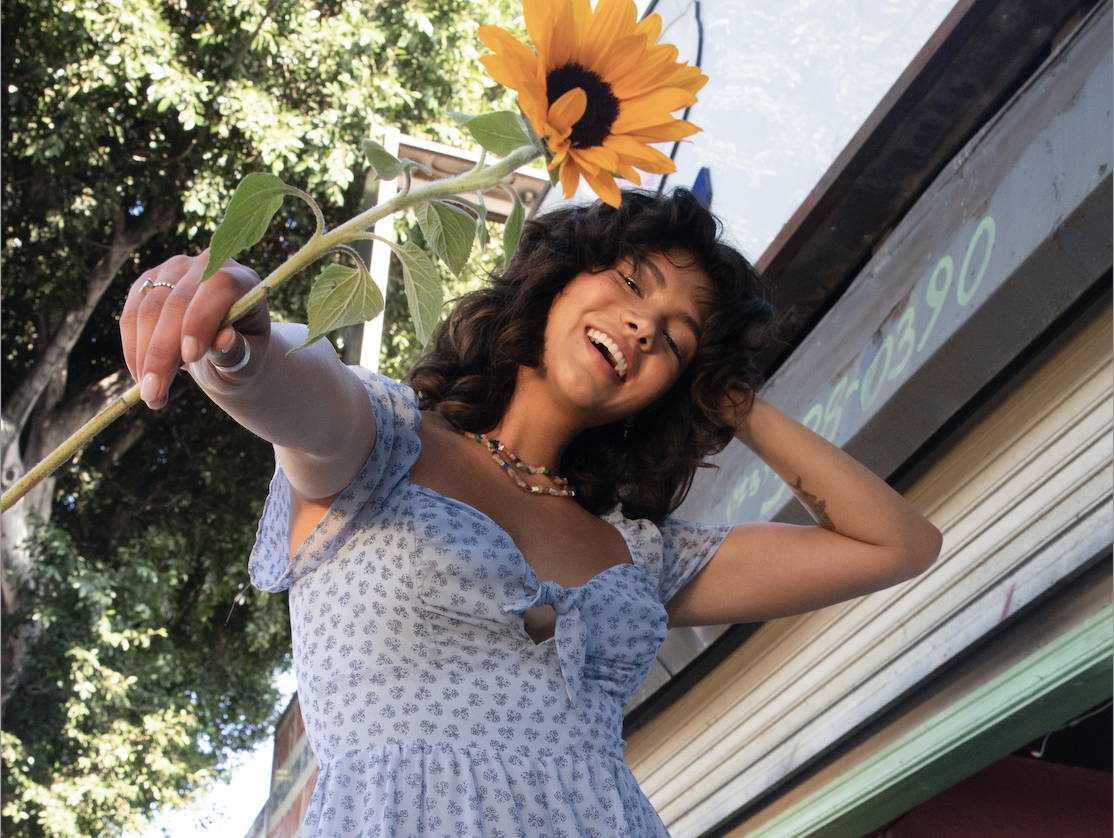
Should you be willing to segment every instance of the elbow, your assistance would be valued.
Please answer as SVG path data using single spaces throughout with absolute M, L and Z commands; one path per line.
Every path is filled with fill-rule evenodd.
M 908 569 L 909 579 L 924 572 L 934 564 L 941 552 L 943 544 L 943 535 L 939 529 L 927 522 L 924 530 L 908 541 L 905 546 L 902 557 L 903 562 Z

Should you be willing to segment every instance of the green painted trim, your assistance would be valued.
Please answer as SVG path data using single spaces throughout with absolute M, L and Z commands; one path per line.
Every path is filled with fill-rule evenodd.
M 1114 652 L 1114 610 L 1109 606 L 1069 629 L 1014 666 L 971 692 L 874 756 L 745 835 L 751 838 L 859 838 L 1041 735 L 1066 722 L 1111 695 L 1112 659 Z

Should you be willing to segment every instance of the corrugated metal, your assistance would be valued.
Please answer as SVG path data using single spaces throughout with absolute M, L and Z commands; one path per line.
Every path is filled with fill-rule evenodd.
M 844 838 L 866 834 L 1013 751 L 1036 736 L 1065 723 L 1111 695 L 1112 610 L 1108 595 L 1106 607 L 1053 634 L 1038 637 L 1039 647 L 1009 669 L 993 677 L 925 719 L 901 737 L 868 758 L 846 768 L 841 775 L 760 825 L 744 824 L 728 833 L 729 838 Z M 1008 816 L 996 822 L 983 811 L 980 825 L 996 836 L 1097 836 L 1109 833 L 1109 811 L 1101 802 L 1108 795 L 1109 775 L 1096 771 L 1090 773 L 1107 778 L 1100 793 L 1095 788 L 1087 799 L 1092 817 L 1076 824 L 1082 831 L 1076 832 L 1065 827 L 1068 818 L 1057 818 L 1061 831 L 1048 833 L 1048 816 L 1057 810 L 1057 801 L 1042 798 L 1031 814 L 1045 814 L 1045 829 L 1020 822 L 1015 806 L 1011 830 Z M 973 826 L 967 834 L 986 834 Z M 911 834 L 930 834 L 914 828 Z
M 1110 308 L 991 413 L 906 494 L 944 532 L 944 551 L 932 570 L 909 583 L 807 615 L 767 623 L 687 695 L 629 738 L 627 761 L 676 838 L 701 835 L 780 782 L 982 638 L 1016 610 L 1033 601 L 1108 548 L 1114 528 L 1111 510 L 1112 392 Z

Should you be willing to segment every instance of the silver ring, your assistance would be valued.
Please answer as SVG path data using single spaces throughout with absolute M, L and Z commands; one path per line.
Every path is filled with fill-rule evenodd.
M 140 291 L 143 292 L 155 287 L 166 287 L 172 289 L 176 286 L 173 284 L 163 281 L 159 281 L 148 279 L 142 284 Z
M 242 342 L 243 350 L 243 354 L 240 360 L 231 366 L 226 366 L 216 363 L 210 356 L 209 360 L 210 364 L 222 373 L 233 373 L 241 370 L 248 365 L 251 359 L 250 343 L 240 332 L 234 332 L 235 336 Z M 235 344 L 234 342 L 221 354 L 227 354 Z

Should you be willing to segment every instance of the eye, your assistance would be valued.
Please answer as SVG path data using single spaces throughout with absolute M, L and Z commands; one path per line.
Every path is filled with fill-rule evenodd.
M 642 289 L 632 275 L 623 272 L 622 270 L 616 269 L 618 273 L 628 287 L 639 296 L 642 297 Z
M 662 333 L 667 344 L 676 356 L 679 362 L 684 363 L 684 356 L 678 345 L 669 333 L 667 331 Z

